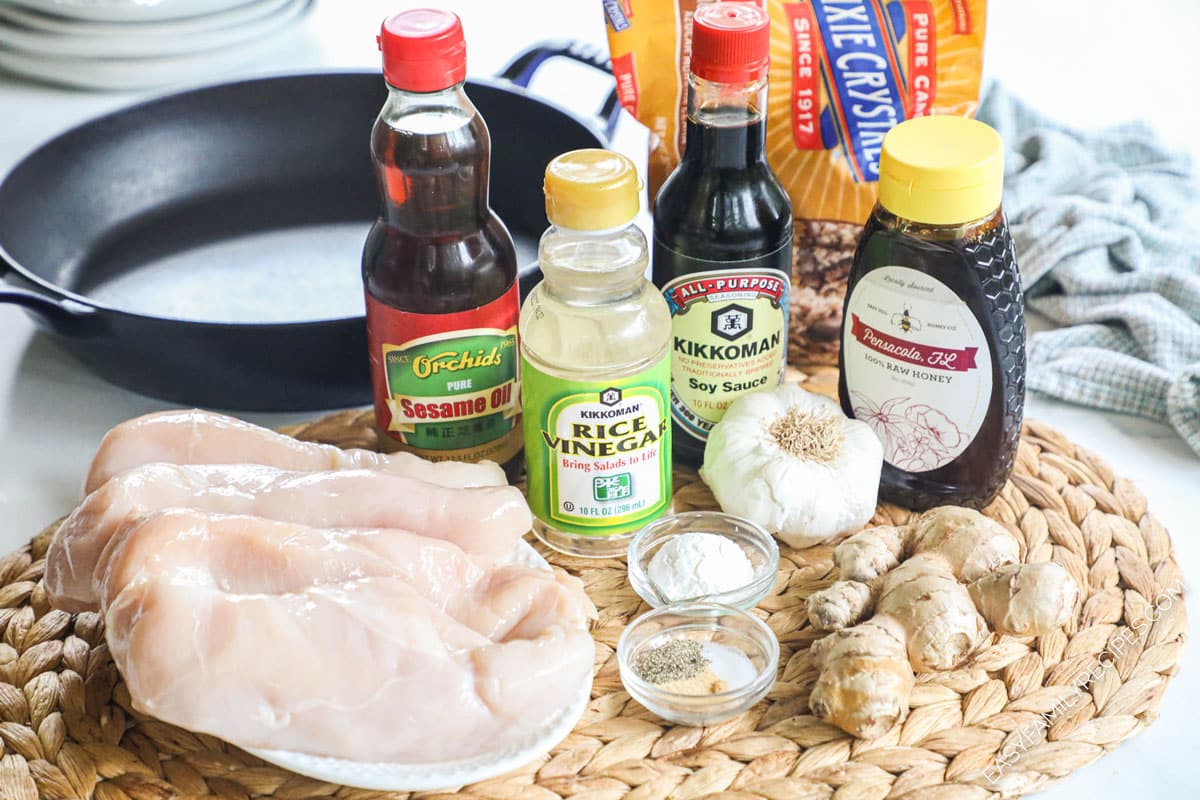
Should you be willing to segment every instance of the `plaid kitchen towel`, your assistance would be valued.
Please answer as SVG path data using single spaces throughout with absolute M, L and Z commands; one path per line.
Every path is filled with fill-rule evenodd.
M 1087 134 L 1053 122 L 993 84 L 978 114 L 1001 133 L 1007 145 L 1005 203 L 1026 288 L 1027 305 L 1058 323 L 1059 328 L 1034 334 L 1029 341 L 1029 388 L 1068 401 L 1147 417 L 1170 424 L 1200 454 L 1200 238 L 1186 220 L 1197 199 L 1197 188 L 1188 158 L 1162 145 L 1149 127 L 1137 122 Z

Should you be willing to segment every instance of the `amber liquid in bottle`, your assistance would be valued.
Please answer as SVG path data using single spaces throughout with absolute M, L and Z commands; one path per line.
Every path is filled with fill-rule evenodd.
M 786 360 L 788 299 L 792 253 L 792 218 L 790 201 L 765 157 L 764 81 L 736 88 L 691 77 L 685 151 L 680 164 L 659 189 L 654 208 L 653 282 L 665 291 L 674 316 L 672 366 L 673 450 L 678 463 L 700 464 L 709 430 L 731 401 L 746 391 L 772 388 L 779 383 Z M 680 307 L 680 297 L 672 295 L 671 287 L 685 287 L 690 276 L 729 280 L 740 275 L 750 278 L 775 277 L 778 284 L 767 282 L 775 301 L 762 294 L 751 301 L 720 299 L 720 295 Z M 745 361 L 771 361 L 769 369 L 759 363 L 744 376 L 728 376 L 724 362 L 706 360 L 704 347 L 737 348 L 751 341 L 772 341 L 781 330 L 781 341 Z M 753 306 L 749 327 L 721 333 L 723 320 L 732 315 L 734 323 L 741 319 L 738 309 Z M 681 363 L 701 364 L 698 370 L 680 369 Z M 753 388 L 725 390 L 729 386 L 757 383 Z M 703 321 L 685 320 L 685 316 L 704 317 Z
M 868 421 L 885 442 L 885 459 L 881 479 L 881 498 L 918 511 L 945 503 L 982 508 L 1000 491 L 1011 470 L 1021 430 L 1025 391 L 1026 339 L 1020 279 L 1011 239 L 1002 211 L 964 225 L 935 226 L 904 220 L 877 206 L 862 235 L 849 279 L 845 308 L 843 346 L 839 359 L 841 404 L 847 414 Z M 970 430 L 956 430 L 933 405 L 909 402 L 901 389 L 890 403 L 866 400 L 847 385 L 847 349 L 855 341 L 872 341 L 877 351 L 900 348 L 937 329 L 972 327 L 964 314 L 944 319 L 920 313 L 902 303 L 885 308 L 878 324 L 861 318 L 855 325 L 853 300 L 858 285 L 875 273 L 886 276 L 899 265 L 928 277 L 947 288 L 977 322 L 987 357 L 945 347 L 963 371 L 927 369 L 900 362 L 892 362 L 892 371 L 910 369 L 911 374 L 943 383 L 938 389 L 945 397 L 967 385 L 972 371 L 964 367 L 972 358 L 978 368 L 987 362 L 991 377 L 972 385 L 991 385 L 981 423 L 965 448 L 949 462 L 932 469 L 921 468 L 937 461 L 936 452 L 953 452 L 951 445 L 970 435 Z M 915 429 L 924 438 L 908 450 L 887 440 L 889 433 L 896 439 Z M 911 286 L 922 285 L 921 279 L 904 280 Z
M 468 312 L 491 307 L 491 318 L 510 316 L 514 327 L 518 310 L 516 253 L 508 230 L 488 205 L 490 138 L 484 122 L 459 84 L 443 91 L 420 94 L 403 92 L 389 86 L 389 99 L 372 131 L 371 146 L 384 211 L 371 230 L 363 252 L 362 273 L 367 298 L 403 314 L 424 315 L 415 325 L 427 324 L 431 315 L 462 314 L 463 328 L 488 327 L 490 322 L 478 323 Z M 509 438 L 513 422 L 495 413 L 436 430 L 428 433 L 446 440 L 445 429 L 454 428 L 445 444 L 428 439 L 455 458 L 464 458 L 458 453 L 487 448 L 489 433 Z M 377 331 L 372 330 L 371 354 L 378 413 L 382 397 L 387 397 Z M 502 460 L 511 481 L 517 477 L 523 463 L 519 452 Z M 439 392 L 480 390 L 477 379 L 471 387 L 443 383 L 433 390 Z M 520 420 L 517 416 L 515 438 L 520 440 Z M 420 445 L 411 449 L 430 456 Z M 517 359 L 514 337 L 511 359 Z M 418 335 L 424 331 L 417 326 L 411 333 Z M 392 339 L 409 334 L 393 333 Z
M 371 144 L 385 211 L 370 231 L 363 258 L 363 275 L 368 293 L 396 309 L 424 313 L 463 312 L 494 301 L 510 289 L 518 274 L 514 247 L 506 227 L 488 205 L 490 139 L 482 117 L 457 107 L 439 109 L 434 104 L 417 124 L 410 115 L 404 124 L 434 131 L 398 130 L 382 119 L 372 129 Z

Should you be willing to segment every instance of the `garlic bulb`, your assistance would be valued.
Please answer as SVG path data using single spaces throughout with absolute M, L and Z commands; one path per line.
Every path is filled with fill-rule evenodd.
M 736 400 L 710 433 L 700 474 L 724 511 L 749 519 L 776 533 L 783 542 L 798 548 L 811 546 L 867 524 L 876 506 L 883 453 L 881 443 L 867 424 L 845 417 L 837 403 L 826 397 L 808 392 L 796 384 L 784 384 L 773 390 L 751 393 Z

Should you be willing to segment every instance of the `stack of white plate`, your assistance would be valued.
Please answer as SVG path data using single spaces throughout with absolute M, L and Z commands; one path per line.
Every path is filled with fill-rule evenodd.
M 94 89 L 145 89 L 209 77 L 232 69 L 254 58 L 255 49 L 302 17 L 314 0 L 0 0 L 0 69 L 54 83 Z

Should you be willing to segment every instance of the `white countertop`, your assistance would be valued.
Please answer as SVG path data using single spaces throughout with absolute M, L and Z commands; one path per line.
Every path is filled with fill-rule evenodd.
M 1061 119 L 1079 126 L 1094 126 L 1139 116 L 1149 119 L 1172 144 L 1189 149 L 1200 162 L 1200 103 L 1196 103 L 1200 57 L 1193 35 L 1200 30 L 1200 7 L 1191 0 L 1144 0 L 1136 4 L 1106 0 L 992 0 L 986 72 Z M 76 503 L 82 474 L 99 438 L 113 423 L 166 405 L 101 382 L 34 329 L 32 321 L 13 307 L 0 307 L 0 553 L 15 548 Z M 1200 460 L 1165 426 L 1138 419 L 1088 410 L 1031 395 L 1027 412 L 1095 451 L 1143 490 L 1153 511 L 1172 534 L 1178 560 L 1186 576 L 1200 574 L 1200 544 L 1194 497 L 1200 486 Z M 1200 739 L 1193 724 L 1200 718 L 1200 658 L 1194 645 L 1184 653 L 1181 676 L 1171 683 L 1157 723 L 1143 734 L 1043 795 L 1048 798 L 1194 797 L 1200 784 Z M 469 42 L 471 74 L 494 73 L 522 44 L 542 39 L 569 38 L 604 43 L 600 0 L 524 0 L 520 3 L 462 0 L 456 3 L 428 3 L 455 8 L 463 17 Z M 381 17 L 407 5 L 402 2 L 323 0 L 301 26 L 276 40 L 257 63 L 236 75 L 266 74 L 313 68 L 377 66 L 374 38 Z M 0 173 L 6 172 L 25 152 L 69 126 L 147 95 L 123 93 L 86 93 L 29 83 L 0 74 Z M 566 63 L 533 85 L 584 114 L 598 104 L 604 88 L 583 69 Z M 312 416 L 249 414 L 256 423 L 275 425 Z M 628 123 L 619 142 L 636 149 L 641 138 Z

